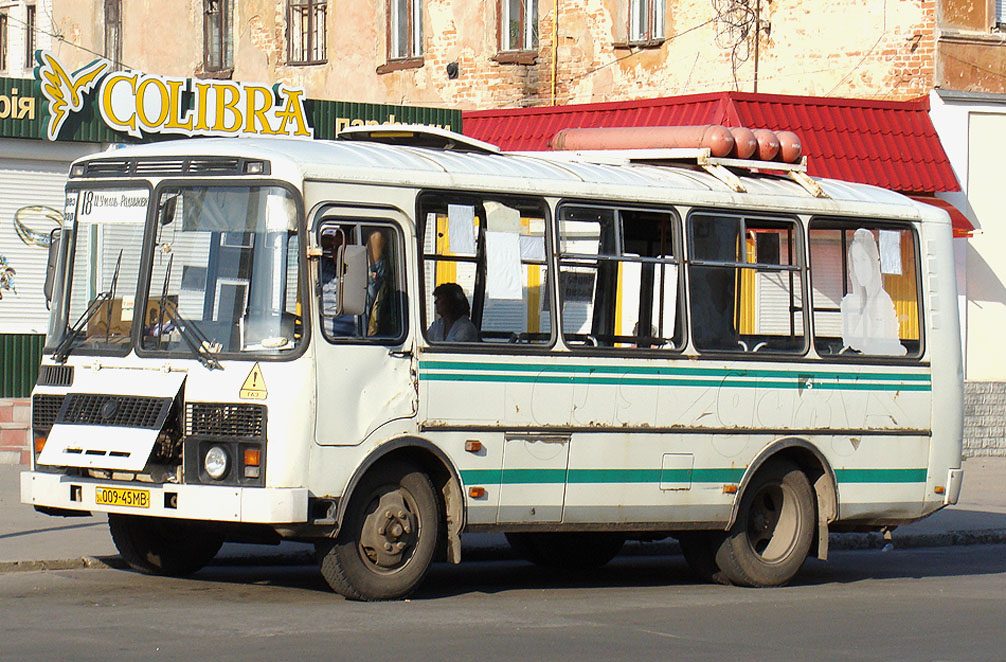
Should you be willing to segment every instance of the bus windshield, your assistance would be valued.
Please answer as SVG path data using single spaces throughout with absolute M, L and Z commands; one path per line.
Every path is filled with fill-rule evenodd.
M 67 217 L 60 244 L 65 248 L 58 270 L 63 275 L 54 304 L 46 347 L 55 348 L 57 356 L 71 352 L 128 353 L 144 229 L 150 192 L 145 188 L 99 188 L 88 190 L 70 191 L 67 196 Z
M 250 352 L 276 354 L 295 349 L 300 342 L 299 241 L 295 198 L 289 191 L 277 186 L 189 186 L 163 189 L 159 196 L 154 232 L 153 254 L 141 340 L 141 349 L 152 352 L 212 355 Z

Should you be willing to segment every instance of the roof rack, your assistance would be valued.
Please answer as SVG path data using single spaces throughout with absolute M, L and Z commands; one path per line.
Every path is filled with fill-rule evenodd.
M 336 136 L 336 140 L 368 141 L 396 145 L 432 148 L 460 152 L 491 154 L 500 154 L 501 150 L 497 146 L 441 128 L 414 124 L 385 124 L 348 127 L 341 130 Z
M 709 148 L 660 148 L 653 149 L 510 152 L 511 154 L 563 161 L 579 161 L 598 164 L 621 165 L 635 163 L 655 165 L 671 165 L 680 164 L 697 165 L 736 192 L 747 192 L 742 182 L 732 170 L 741 169 L 753 172 L 782 172 L 814 197 L 825 198 L 830 197 L 814 179 L 807 175 L 807 158 L 803 157 L 798 163 L 789 163 L 720 157 L 712 157 Z

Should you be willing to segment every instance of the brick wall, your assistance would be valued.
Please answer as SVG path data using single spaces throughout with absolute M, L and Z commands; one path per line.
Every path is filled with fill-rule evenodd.
M 1006 382 L 978 382 L 970 381 L 965 383 L 964 418 L 964 444 L 963 453 L 965 457 L 984 456 L 1006 456 Z
M 28 464 L 30 460 L 29 454 L 30 422 L 30 400 L 26 398 L 0 398 L 0 464 Z

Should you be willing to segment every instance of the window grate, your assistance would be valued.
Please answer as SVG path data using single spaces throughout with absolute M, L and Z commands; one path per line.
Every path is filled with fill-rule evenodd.
M 51 429 L 54 423 L 65 396 L 61 395 L 56 395 L 38 394 L 33 397 L 32 402 L 32 426 L 35 432 L 46 432 Z
M 236 438 L 265 439 L 266 421 L 266 407 L 261 405 L 223 403 L 192 402 L 187 404 L 185 422 L 187 436 L 197 435 Z
M 172 398 L 162 398 L 98 394 L 69 394 L 60 409 L 55 423 L 77 425 L 98 425 L 133 428 L 161 429 L 171 407 Z

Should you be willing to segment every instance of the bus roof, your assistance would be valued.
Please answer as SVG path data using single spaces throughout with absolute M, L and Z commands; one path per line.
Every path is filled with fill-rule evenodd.
M 133 159 L 165 163 L 162 168 L 146 166 L 141 171 L 153 177 L 196 176 L 212 172 L 184 172 L 175 165 L 186 159 L 234 158 L 270 161 L 271 176 L 300 184 L 306 179 L 430 189 L 494 191 L 500 193 L 572 198 L 604 199 L 642 203 L 734 207 L 774 211 L 871 216 L 950 223 L 946 212 L 885 189 L 863 184 L 815 178 L 827 197 L 817 197 L 789 177 L 735 171 L 745 191 L 735 192 L 722 180 L 692 164 L 601 163 L 572 159 L 548 152 L 519 154 L 467 151 L 353 140 L 315 140 L 232 138 L 197 138 L 131 146 L 83 158 L 74 163 L 126 163 Z M 128 174 L 125 168 L 100 167 L 101 177 L 120 179 Z

